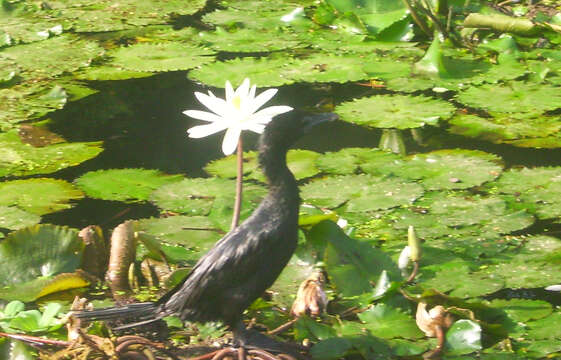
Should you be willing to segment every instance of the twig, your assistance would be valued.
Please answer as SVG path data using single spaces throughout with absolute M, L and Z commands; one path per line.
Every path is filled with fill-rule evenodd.
M 231 229 L 235 229 L 238 225 L 240 216 L 242 197 L 242 191 L 243 169 L 243 147 L 241 135 L 238 141 L 237 152 L 237 166 L 236 189 L 236 196 L 235 200 L 233 216 L 232 220 Z
M 28 343 L 31 343 L 43 345 L 48 345 L 64 347 L 70 346 L 71 342 L 66 341 L 46 339 L 44 338 L 27 335 L 21 334 L 11 334 L 0 332 L 0 337 L 5 337 L 21 341 Z
M 298 319 L 293 319 L 289 321 L 272 330 L 267 332 L 268 335 L 275 335 L 284 331 L 290 328 Z
M 407 283 L 411 283 L 415 278 L 417 274 L 419 269 L 419 265 L 418 261 L 414 261 L 413 264 L 413 270 L 410 275 L 406 281 Z

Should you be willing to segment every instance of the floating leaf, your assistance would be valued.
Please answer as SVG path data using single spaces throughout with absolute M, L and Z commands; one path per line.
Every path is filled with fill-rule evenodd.
M 329 152 L 319 157 L 316 161 L 318 168 L 327 173 L 341 175 L 354 174 L 357 170 L 365 168 L 369 172 L 376 175 L 381 174 L 375 170 L 402 159 L 399 155 L 386 151 L 377 149 L 359 148 L 346 148 L 336 152 Z
M 220 224 L 224 222 L 220 219 L 224 214 L 224 207 L 229 208 L 225 212 L 229 213 L 234 202 L 235 190 L 235 182 L 231 180 L 215 178 L 204 179 L 199 178 L 185 179 L 181 181 L 165 185 L 152 193 L 151 200 L 163 209 L 193 216 L 196 215 L 209 215 L 212 209 L 216 220 Z M 260 199 L 264 196 L 266 191 L 263 187 L 252 184 L 244 184 L 243 212 L 245 217 L 256 207 L 256 199 Z
M 52 77 L 66 72 L 70 72 L 89 65 L 92 59 L 101 55 L 104 51 L 96 42 L 81 40 L 69 35 L 61 35 L 50 39 L 38 42 L 10 47 L 1 52 L 3 56 L 16 62 L 21 69 L 24 76 L 43 77 Z
M 315 175 L 319 172 L 315 165 L 315 160 L 321 154 L 307 150 L 297 150 L 293 149 L 288 151 L 287 156 L 287 163 L 289 168 L 297 179 L 304 179 Z M 232 155 L 211 162 L 205 167 L 205 171 L 212 175 L 227 178 L 235 178 L 237 175 L 236 167 L 237 155 Z M 257 153 L 252 151 L 245 152 L 243 157 L 244 161 L 244 177 L 258 180 L 262 182 L 266 182 L 261 170 L 258 166 Z
M 148 44 L 141 43 L 125 47 L 121 47 L 109 54 L 113 59 L 113 64 L 129 70 L 138 71 L 172 71 L 192 69 L 205 63 L 214 61 L 213 52 L 200 47 L 182 43 L 173 43 Z
M 72 2 L 59 2 L 53 6 L 55 14 L 62 14 L 63 19 L 72 26 L 73 30 L 79 32 L 103 32 L 127 29 L 139 26 L 154 24 L 161 24 L 170 21 L 174 16 L 181 15 L 191 15 L 203 8 L 206 2 L 205 0 L 194 0 L 186 3 L 181 1 L 162 1 L 151 0 L 138 2 L 134 0 L 124 0 L 117 3 L 109 0 L 103 0 L 84 4 L 78 7 Z
M 38 148 L 21 142 L 17 131 L 11 130 L 10 132 L 0 133 L 0 176 L 5 176 L 9 175 L 16 176 L 51 173 L 62 169 L 68 167 L 77 165 L 96 156 L 102 151 L 101 142 L 88 142 L 60 143 Z
M 370 211 L 389 208 L 397 206 L 411 203 L 423 193 L 422 189 L 418 184 L 404 182 L 403 180 L 391 179 L 382 179 L 368 175 L 348 175 L 321 179 L 313 181 L 301 187 L 301 195 L 304 200 L 318 206 L 322 207 L 335 208 L 347 202 L 346 212 L 357 212 Z M 336 192 L 329 190 L 336 188 Z
M 0 182 L 0 204 L 6 206 L 15 206 L 33 214 L 41 215 L 73 207 L 70 201 L 83 198 L 83 193 L 67 182 L 62 180 L 43 178 L 35 178 L 33 179 L 8 181 L 6 182 Z
M 14 294 L 21 295 L 14 289 L 19 286 L 23 289 L 33 288 L 34 296 L 38 296 L 47 285 L 52 285 L 53 276 L 63 273 L 71 273 L 79 266 L 84 245 L 76 230 L 65 227 L 50 225 L 36 225 L 10 233 L 0 244 L 0 257 L 2 261 L 0 265 L 0 286 L 8 286 L 13 288 L 3 289 L 1 296 L 9 296 L 13 299 Z M 36 282 L 32 287 L 29 281 Z M 17 298 L 26 302 L 21 296 Z
M 540 139 L 547 138 L 552 135 L 555 136 L 561 129 L 561 124 L 557 117 L 541 115 L 524 117 L 514 117 L 507 114 L 502 114 L 496 113 L 494 117 L 482 117 L 474 115 L 457 115 L 448 121 L 452 126 L 448 129 L 452 133 L 497 143 L 508 143 L 518 146 L 524 146 L 525 143 L 534 141 L 535 147 L 548 147 L 545 142 L 540 146 Z M 557 145 L 561 148 L 561 141 L 557 140 Z
M 424 187 L 429 190 L 446 189 L 464 189 L 480 185 L 499 176 L 502 170 L 499 158 L 495 155 L 476 150 L 469 150 L 456 149 L 452 150 L 439 150 L 428 153 L 412 155 L 407 161 L 399 161 L 389 162 L 381 167 L 368 164 L 361 166 L 366 173 L 389 173 L 406 179 L 419 180 Z M 472 171 L 475 167 L 479 171 Z
M 423 337 L 424 335 L 418 328 L 413 317 L 397 309 L 383 303 L 381 303 L 371 307 L 365 311 L 358 314 L 359 318 L 363 324 L 364 328 L 368 330 L 375 336 L 388 339 L 395 338 L 418 339 Z
M 555 312 L 547 317 L 531 322 L 527 324 L 529 328 L 528 332 L 528 336 L 533 339 L 561 339 L 561 330 L 558 325 L 561 320 L 561 312 Z
M 512 288 L 531 288 L 547 286 L 558 282 L 556 274 L 559 265 L 550 260 L 552 254 L 561 254 L 561 241 L 555 238 L 544 236 L 534 236 L 529 238 L 522 249 L 514 255 L 509 256 L 508 261 L 489 266 L 481 271 L 482 273 L 499 275 L 505 279 L 505 287 Z
M 8 206 L 0 205 L 0 228 L 15 230 L 19 229 L 39 223 L 41 219 L 40 215 L 33 214 L 13 206 Z
M 527 322 L 530 320 L 537 320 L 546 317 L 552 313 L 552 306 L 547 302 L 542 300 L 512 299 L 507 300 L 503 299 L 495 299 L 490 302 L 490 306 L 503 310 L 511 319 L 517 322 Z
M 484 85 L 477 87 L 471 87 L 464 91 L 458 94 L 457 98 L 461 102 L 469 106 L 483 109 L 491 112 L 512 113 L 540 114 L 546 111 L 554 110 L 561 107 L 561 92 L 558 87 L 542 84 L 537 84 L 517 82 L 511 82 L 500 86 L 498 85 Z M 493 101 L 489 101 L 489 94 L 493 93 Z
M 336 224 L 330 221 L 323 221 L 311 229 L 309 237 L 313 241 L 322 242 L 328 244 L 325 256 L 326 257 L 327 271 L 333 284 L 343 296 L 351 296 L 373 291 L 370 281 L 377 281 L 384 270 L 389 274 L 391 280 L 398 277 L 399 271 L 396 264 L 383 252 L 373 247 L 369 244 L 361 241 L 349 238 Z
M 182 261 L 195 262 L 214 245 L 214 243 L 222 237 L 224 232 L 213 224 L 213 222 L 206 217 L 198 216 L 183 216 L 172 216 L 165 218 L 158 218 L 142 219 L 138 221 L 138 229 L 145 232 L 150 235 L 154 236 L 157 240 L 163 244 L 163 251 L 167 254 L 172 251 L 164 245 L 179 246 L 187 250 L 187 254 L 183 254 L 181 258 L 171 258 L 176 262 Z
M 531 169 L 527 168 L 517 169 L 511 169 L 503 174 L 496 182 L 488 184 L 489 188 L 496 188 L 500 193 L 513 195 L 519 204 L 538 216 L 541 219 L 547 219 L 561 216 L 561 200 L 558 196 L 561 190 L 561 167 L 555 167 L 547 168 L 539 167 Z
M 33 119 L 38 118 L 50 112 L 63 108 L 67 101 L 67 95 L 63 88 L 57 85 L 53 86 L 44 82 L 40 82 L 35 84 L 24 84 L 5 89 L 0 89 L 0 129 L 4 130 L 8 130 L 14 127 L 14 125 L 20 122 Z
M 454 106 L 446 101 L 434 99 L 422 96 L 390 95 L 377 95 L 375 96 L 363 98 L 341 104 L 336 108 L 335 112 L 340 115 L 342 120 L 360 125 L 378 128 L 394 128 L 403 129 L 423 127 L 425 125 L 431 125 L 436 126 L 440 120 L 444 120 L 450 118 L 453 114 L 455 110 Z
M 200 81 L 207 85 L 224 88 L 226 77 L 233 84 L 240 84 L 246 78 L 250 78 L 252 82 L 264 86 L 279 86 L 293 83 L 294 80 L 282 76 L 282 69 L 294 61 L 285 57 L 281 58 L 263 57 L 258 59 L 250 57 L 239 58 L 222 62 L 216 62 L 203 65 L 199 68 L 189 72 L 188 77 Z
M 481 329 L 480 325 L 470 320 L 461 319 L 457 321 L 450 327 L 446 333 L 446 352 L 451 355 L 457 355 L 468 354 L 482 349 L 481 338 Z
M 205 46 L 218 51 L 237 52 L 241 53 L 246 52 L 251 53 L 267 51 L 275 51 L 285 49 L 292 49 L 305 46 L 299 38 L 287 31 L 281 32 L 274 28 L 268 27 L 260 28 L 258 32 L 251 28 L 244 28 L 228 31 L 220 27 L 213 32 L 201 32 L 197 40 Z
M 150 194 L 155 190 L 163 185 L 179 181 L 183 178 L 181 175 L 167 175 L 157 170 L 143 169 L 112 169 L 108 170 L 101 170 L 88 172 L 75 180 L 76 185 L 86 193 L 90 197 L 108 200 L 131 202 L 143 201 L 148 200 Z

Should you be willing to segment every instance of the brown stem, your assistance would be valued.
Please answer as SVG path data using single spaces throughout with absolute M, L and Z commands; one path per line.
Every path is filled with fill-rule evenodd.
M 416 8 L 415 8 L 410 4 L 408 0 L 403 0 L 410 13 L 410 14 L 415 22 L 427 36 L 431 37 L 431 33 L 425 22 L 420 18 L 416 12 Z
M 413 270 L 410 275 L 406 281 L 408 283 L 412 282 L 415 278 L 418 272 L 419 266 L 418 261 L 414 261 L 413 264 Z
M 238 225 L 240 216 L 242 197 L 242 191 L 243 169 L 243 147 L 241 135 L 238 141 L 237 152 L 237 166 L 236 189 L 236 196 L 235 200 L 233 216 L 231 226 L 231 230 L 235 229 Z

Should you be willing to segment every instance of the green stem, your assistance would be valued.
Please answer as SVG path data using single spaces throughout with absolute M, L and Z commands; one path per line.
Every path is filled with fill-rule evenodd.
M 240 136 L 237 148 L 237 166 L 236 189 L 236 194 L 233 215 L 231 226 L 232 231 L 238 226 L 240 216 L 242 197 L 242 191 L 243 169 L 243 147 L 241 135 Z

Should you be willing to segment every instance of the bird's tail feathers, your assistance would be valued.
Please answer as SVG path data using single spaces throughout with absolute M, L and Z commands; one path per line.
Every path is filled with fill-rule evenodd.
M 106 308 L 89 311 L 86 310 L 74 312 L 73 316 L 80 319 L 84 319 L 89 321 L 100 320 L 107 320 L 128 319 L 141 320 L 138 322 L 124 325 L 118 328 L 126 328 L 153 322 L 161 318 L 163 316 L 158 316 L 158 304 L 151 302 L 146 302 L 144 303 L 134 303 L 119 307 Z

